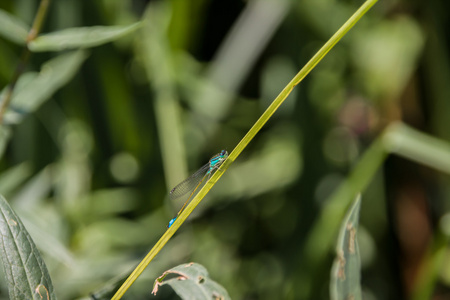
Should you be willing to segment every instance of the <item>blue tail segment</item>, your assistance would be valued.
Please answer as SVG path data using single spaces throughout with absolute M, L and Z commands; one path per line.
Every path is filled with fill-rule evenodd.
M 176 216 L 175 218 L 171 219 L 168 224 L 167 227 L 168 228 L 170 228 L 177 218 Z

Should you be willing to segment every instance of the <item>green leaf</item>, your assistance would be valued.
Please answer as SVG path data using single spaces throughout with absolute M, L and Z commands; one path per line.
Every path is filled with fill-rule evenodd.
M 5 116 L 6 123 L 20 123 L 25 115 L 34 111 L 46 100 L 52 96 L 54 92 L 71 80 L 76 73 L 87 56 L 85 52 L 81 51 L 75 51 L 57 57 L 49 61 L 43 65 L 39 74 L 31 73 L 24 74 L 20 79 L 12 97 L 10 109 Z
M 141 24 L 138 22 L 128 26 L 98 26 L 88 27 L 70 28 L 38 36 L 38 37 L 29 43 L 29 49 L 34 52 L 53 51 L 60 51 L 70 49 L 87 48 L 101 45 L 118 39 L 136 30 Z
M 207 270 L 202 265 L 194 263 L 187 264 L 183 264 L 166 271 L 159 277 L 155 281 L 152 294 L 156 295 L 159 287 L 166 284 L 170 285 L 179 296 L 183 299 L 224 299 L 231 299 L 226 291 L 222 286 L 210 279 Z M 174 274 L 178 276 L 165 280 L 165 277 L 170 274 Z
M 4 195 L 10 193 L 17 188 L 28 178 L 31 173 L 31 168 L 29 163 L 25 162 L 17 165 L 8 169 L 4 171 L 0 174 L 0 190 Z
M 359 217 L 361 197 L 358 195 L 343 221 L 341 225 L 336 249 L 337 255 L 334 261 L 331 273 L 330 294 L 332 300 L 341 300 L 352 299 L 356 300 L 361 299 L 360 274 L 360 260 L 359 249 L 357 241 L 357 233 Z
M 399 122 L 389 126 L 383 138 L 383 143 L 386 149 L 390 152 L 440 171 L 444 173 L 450 174 L 450 142 L 431 136 Z
M 27 25 L 19 19 L 3 10 L 0 10 L 0 35 L 14 43 L 22 45 L 25 45 L 29 29 Z
M 0 196 L 0 249 L 3 266 L 7 279 L 10 299 L 57 299 L 54 293 L 53 286 L 48 271 L 42 258 L 33 241 L 19 218 L 11 208 L 3 196 Z

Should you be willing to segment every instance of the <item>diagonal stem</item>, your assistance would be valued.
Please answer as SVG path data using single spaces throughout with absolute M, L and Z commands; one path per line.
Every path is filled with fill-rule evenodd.
M 141 274 L 153 259 L 160 251 L 168 241 L 175 233 L 187 217 L 200 202 L 202 199 L 222 175 L 230 165 L 240 154 L 258 132 L 288 96 L 296 85 L 300 83 L 303 79 L 322 59 L 334 46 L 358 21 L 378 0 L 367 0 L 310 60 L 288 84 L 276 98 L 254 125 L 230 154 L 227 159 L 223 162 L 223 169 L 215 173 L 192 200 L 190 204 L 182 211 L 175 221 L 134 270 L 125 281 L 112 298 L 112 300 L 119 300 Z

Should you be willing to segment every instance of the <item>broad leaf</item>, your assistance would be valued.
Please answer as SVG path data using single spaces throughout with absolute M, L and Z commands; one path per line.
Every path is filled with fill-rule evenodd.
M 357 232 L 359 220 L 360 204 L 360 196 L 358 196 L 349 210 L 341 225 L 336 249 L 337 255 L 333 264 L 331 273 L 330 294 L 332 300 L 341 300 L 352 299 L 357 300 L 361 299 L 360 274 L 360 260 L 359 249 L 357 241 Z
M 155 281 L 152 293 L 156 295 L 159 287 L 166 284 L 170 285 L 179 296 L 183 299 L 209 299 L 207 300 L 215 299 L 219 299 L 223 300 L 227 299 L 231 299 L 226 291 L 222 286 L 210 279 L 207 270 L 202 265 L 194 263 L 190 263 L 188 264 L 183 264 L 166 271 L 159 277 Z M 177 276 L 166 280 L 164 278 L 170 274 L 173 274 Z
M 49 273 L 43 260 L 33 241 L 19 218 L 11 208 L 4 198 L 0 195 L 0 247 L 1 257 L 7 280 L 10 299 L 56 299 Z
M 81 51 L 76 51 L 61 55 L 49 61 L 43 65 L 39 74 L 31 73 L 24 74 L 20 79 L 13 94 L 10 109 L 5 116 L 6 123 L 20 123 L 25 115 L 35 111 L 43 102 L 51 97 L 53 93 L 70 81 L 76 73 L 87 56 L 85 52 Z
M 70 28 L 42 35 L 39 36 L 29 43 L 29 49 L 34 52 L 53 51 L 60 51 L 68 49 L 88 48 L 101 45 L 118 39 L 134 31 L 139 27 L 140 23 L 135 23 L 128 26 L 98 26 L 88 27 Z
M 17 44 L 24 45 L 26 41 L 29 29 L 27 25 L 24 22 L 12 15 L 3 10 L 0 9 L 0 35 L 9 40 Z

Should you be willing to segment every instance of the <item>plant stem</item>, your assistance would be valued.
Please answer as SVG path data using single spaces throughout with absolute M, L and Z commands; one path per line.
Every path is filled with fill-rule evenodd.
M 28 47 L 28 43 L 36 38 L 39 33 L 45 19 L 46 14 L 51 0 L 42 0 L 40 4 L 31 28 L 28 34 L 26 41 L 26 45 L 21 56 L 21 58 L 14 72 L 12 77 L 11 82 L 7 87 L 6 91 L 3 98 L 0 102 L 0 124 L 2 124 L 4 115 L 11 101 L 13 92 L 19 78 L 24 71 L 27 63 L 31 54 Z
M 191 202 L 177 218 L 173 224 L 164 234 L 130 275 L 112 298 L 112 300 L 119 300 L 130 287 L 178 229 L 184 221 L 211 188 L 254 137 L 288 96 L 296 85 L 300 83 L 305 76 L 312 70 L 333 47 L 358 21 L 378 0 L 367 0 L 325 44 L 288 84 L 276 98 L 257 121 L 231 153 L 221 166 L 221 172 L 217 171 L 209 180 L 205 185 L 191 201 Z

